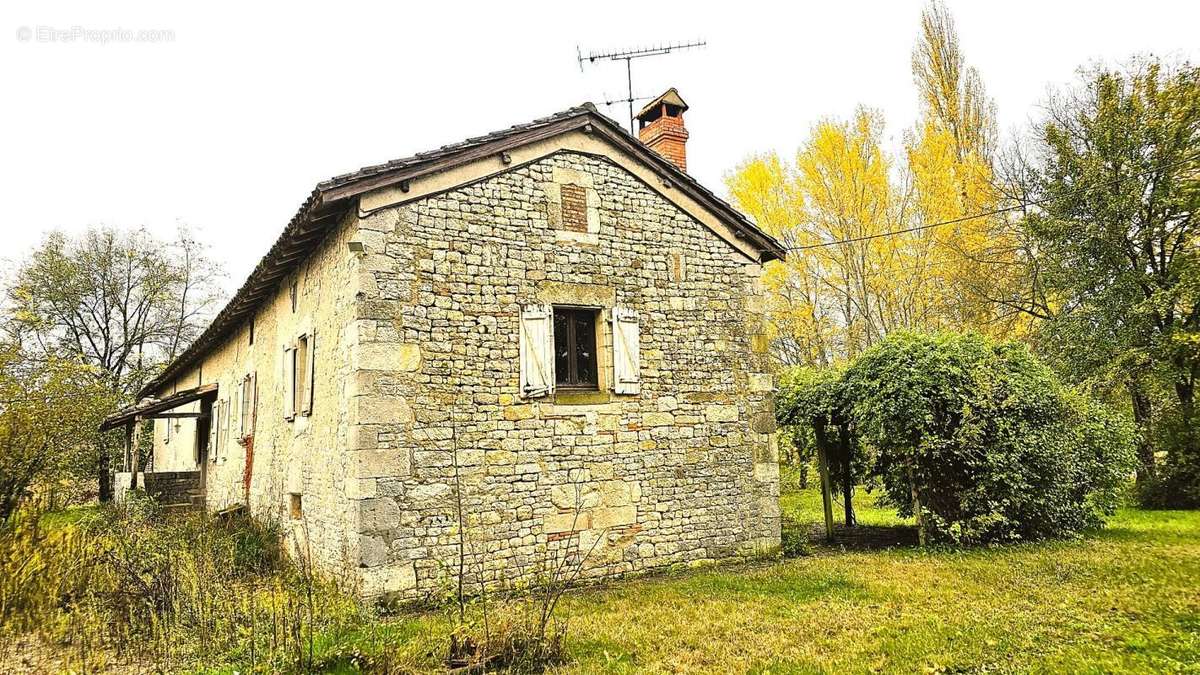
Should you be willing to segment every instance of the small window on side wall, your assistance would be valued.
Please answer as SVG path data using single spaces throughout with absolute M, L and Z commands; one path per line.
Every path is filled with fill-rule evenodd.
M 567 389 L 598 389 L 598 382 L 596 326 L 597 322 L 597 310 L 585 308 L 555 307 L 553 311 L 554 315 L 554 340 L 555 382 L 557 387 Z

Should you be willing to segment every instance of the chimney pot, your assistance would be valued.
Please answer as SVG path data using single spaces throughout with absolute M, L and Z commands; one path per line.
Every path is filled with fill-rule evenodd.
M 689 108 L 675 88 L 671 88 L 650 102 L 637 114 L 639 139 L 652 150 L 686 173 L 686 144 L 689 134 L 683 122 L 683 112 Z

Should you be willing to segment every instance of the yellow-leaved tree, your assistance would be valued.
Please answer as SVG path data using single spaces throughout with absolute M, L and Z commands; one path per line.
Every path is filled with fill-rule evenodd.
M 881 145 L 883 126 L 881 113 L 861 107 L 849 121 L 825 120 L 815 126 L 790 169 L 774 153 L 751 157 L 725 177 L 732 200 L 793 252 L 786 261 L 770 263 L 763 276 L 768 292 L 768 324 L 777 357 L 785 364 L 828 364 L 857 354 L 895 328 L 914 325 L 929 312 L 913 259 L 913 243 L 921 243 L 911 234 L 888 235 L 904 222 L 902 191 L 893 186 L 891 162 Z
M 1027 321 L 1016 311 L 1007 310 L 997 299 L 1012 295 L 1012 287 L 1026 279 L 1019 261 L 1020 244 L 1009 219 L 995 212 L 1001 202 L 1001 192 L 996 188 L 993 165 L 996 136 L 995 112 L 977 70 L 968 66 L 959 44 L 954 22 L 945 6 L 939 2 L 930 5 L 922 12 L 920 37 L 914 50 L 912 68 L 922 107 L 922 118 L 907 140 L 907 166 L 913 190 L 913 217 L 920 224 L 947 223 L 922 230 L 929 245 L 922 270 L 936 294 L 929 299 L 933 306 L 929 327 L 976 330 L 995 335 L 1010 335 L 1027 327 Z
M 774 154 L 752 156 L 725 177 L 732 201 L 792 251 L 787 261 L 768 264 L 764 277 L 768 291 L 768 323 L 776 356 L 784 364 L 827 364 L 854 356 L 889 332 L 901 328 L 972 330 L 1005 337 L 1026 332 L 1030 319 L 1009 300 L 1028 294 L 1021 287 L 1029 277 L 1018 229 L 998 208 L 1013 197 L 997 187 L 994 174 L 995 112 L 977 71 L 966 65 L 951 16 L 942 4 L 932 4 L 922 12 L 921 31 L 913 56 L 913 71 L 922 106 L 919 124 L 907 135 L 901 162 L 893 160 L 882 146 L 884 124 L 880 112 L 861 107 L 848 121 L 826 120 L 816 124 L 791 167 Z
M 834 319 L 826 304 L 821 301 L 821 287 L 808 257 L 790 256 L 786 262 L 770 262 L 764 271 L 763 282 L 767 292 L 767 326 L 774 353 L 782 362 L 789 364 L 828 364 L 833 355 L 831 347 L 836 331 Z M 732 200 L 761 227 L 791 250 L 808 241 L 799 225 L 803 220 L 803 199 L 793 171 L 774 152 L 750 157 L 725 177 Z

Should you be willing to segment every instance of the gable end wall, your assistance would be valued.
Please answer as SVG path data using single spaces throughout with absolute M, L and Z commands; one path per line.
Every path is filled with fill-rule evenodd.
M 546 558 L 545 550 L 576 540 L 586 549 L 597 543 L 589 565 L 591 575 L 628 574 L 665 566 L 698 564 L 773 552 L 779 545 L 778 470 L 772 395 L 758 296 L 760 267 L 615 163 L 589 155 L 560 153 L 467 186 L 375 212 L 359 220 L 362 255 L 354 352 L 356 424 L 348 431 L 356 476 L 361 581 L 366 595 L 393 593 L 412 598 L 441 591 L 457 556 L 460 525 L 485 581 L 499 584 Z M 599 352 L 602 371 L 608 368 L 612 307 L 618 304 L 638 311 L 641 324 L 641 393 L 621 396 L 607 390 L 526 401 L 519 396 L 518 321 L 522 304 L 578 304 L 599 307 L 603 323 Z M 589 232 L 562 232 L 554 187 L 566 183 L 586 188 Z

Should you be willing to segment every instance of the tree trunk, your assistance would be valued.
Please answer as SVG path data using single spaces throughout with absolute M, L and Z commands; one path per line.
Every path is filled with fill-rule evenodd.
M 1188 376 L 1177 380 L 1175 388 L 1180 404 L 1182 420 L 1182 427 L 1186 436 L 1184 441 L 1186 450 L 1192 462 L 1200 462 L 1200 435 L 1198 435 L 1198 421 L 1196 417 L 1195 402 L 1195 367 L 1187 369 L 1192 373 Z
M 1152 436 L 1152 405 L 1149 398 L 1137 383 L 1129 383 L 1127 388 L 1130 393 L 1134 419 L 1138 434 L 1137 451 L 1138 463 L 1136 473 L 1136 484 L 1138 488 L 1144 488 L 1154 477 L 1156 472 L 1153 441 Z
M 140 442 L 141 420 L 136 418 L 129 427 L 129 441 L 131 449 L 130 483 L 129 487 L 130 491 L 138 489 L 138 473 L 141 467 L 139 446 Z

